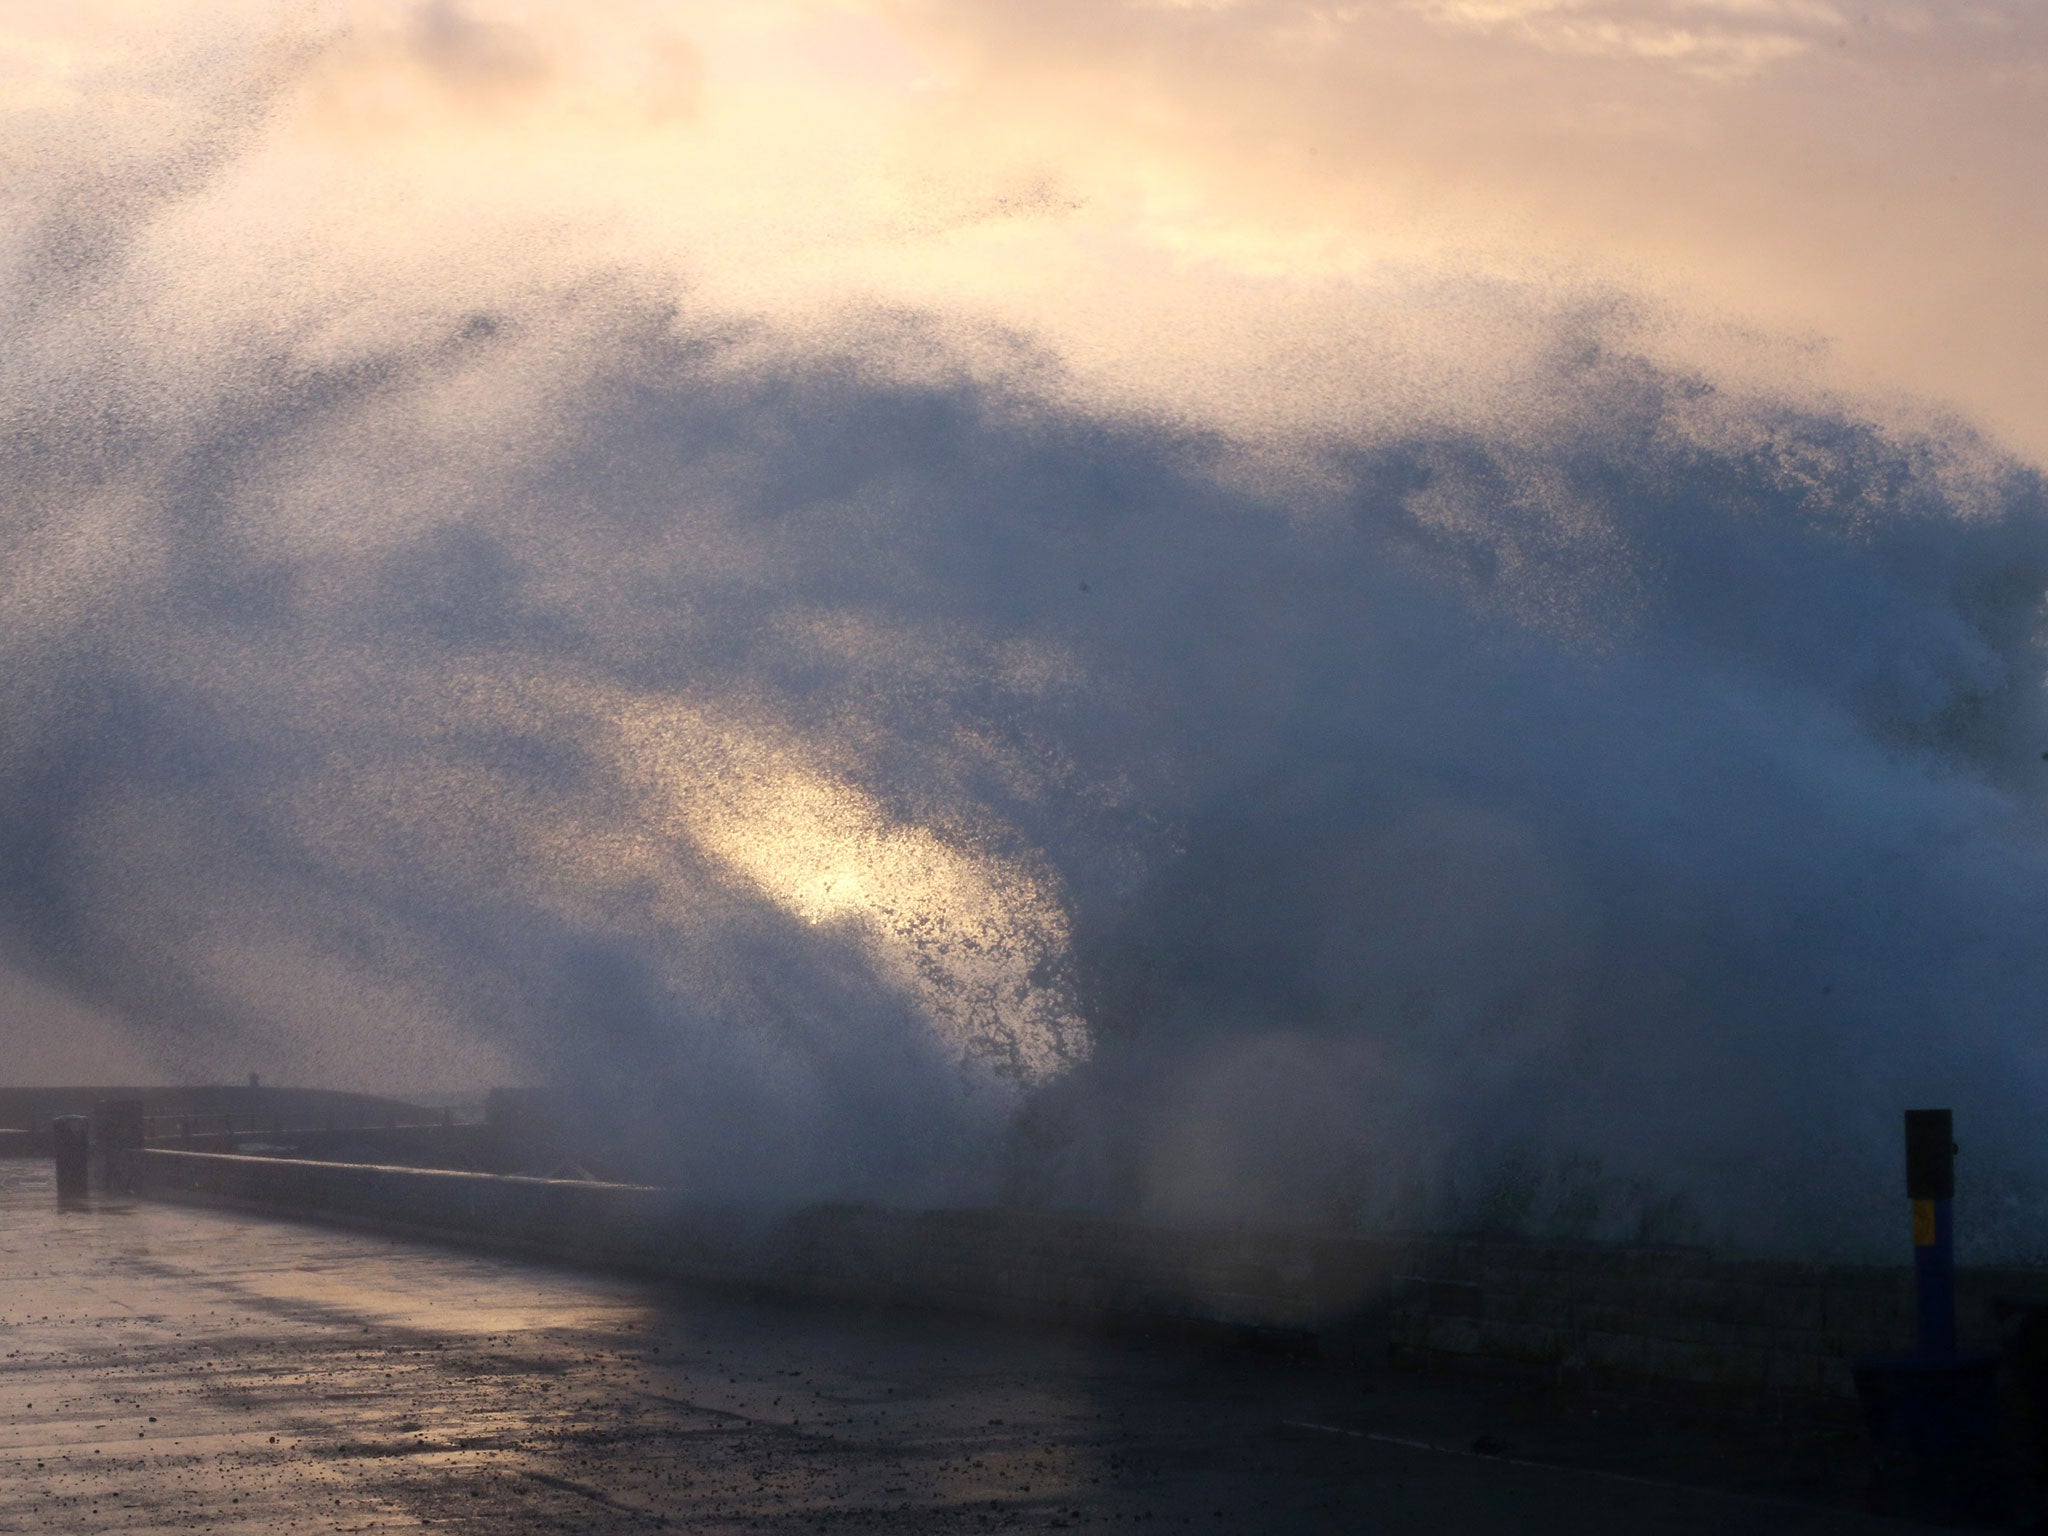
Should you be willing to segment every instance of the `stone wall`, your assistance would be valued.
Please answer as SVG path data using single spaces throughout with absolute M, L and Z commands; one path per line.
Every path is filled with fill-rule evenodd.
M 150 1148 L 137 1156 L 136 1187 L 144 1195 L 350 1222 L 691 1280 L 711 1280 L 854 1301 L 927 1306 L 1083 1324 L 1215 1332 L 1283 1347 L 1384 1347 L 1386 1305 L 1399 1244 L 1297 1235 L 1179 1232 L 1016 1210 L 913 1211 L 822 1204 L 773 1213 L 691 1204 L 660 1188 L 353 1164 L 323 1163 Z
M 745 1219 L 706 1208 L 686 1211 L 665 1191 L 654 1187 L 150 1148 L 134 1155 L 135 1192 L 152 1197 L 272 1212 L 463 1240 L 500 1249 L 653 1272 L 686 1272 L 708 1276 L 733 1267 L 750 1245 Z
M 1392 1356 L 1411 1365 L 1531 1373 L 1564 1382 L 1654 1383 L 1825 1405 L 1849 1400 L 1851 1360 L 1903 1350 L 1912 1341 L 1912 1290 L 1906 1269 L 1727 1260 L 1693 1249 L 1175 1230 L 1012 1209 L 910 1211 L 835 1204 L 771 1213 L 690 1204 L 659 1188 L 148 1149 L 138 1156 L 141 1193 L 377 1226 L 660 1275 L 867 1303 L 925 1306 L 1101 1327 L 1214 1334 L 1291 1349 Z M 1964 1347 L 1995 1349 L 2003 1329 L 2000 1301 L 2048 1302 L 2048 1272 L 1965 1270 L 1957 1278 Z

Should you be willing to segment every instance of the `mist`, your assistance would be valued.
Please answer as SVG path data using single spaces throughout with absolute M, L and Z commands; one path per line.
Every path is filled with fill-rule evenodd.
M 1433 228 L 1336 262 L 1305 258 L 1328 187 L 1259 214 L 1204 128 L 1106 157 L 1068 141 L 1061 80 L 1121 66 L 1134 29 L 1178 27 L 1157 74 L 1198 80 L 1218 26 L 1273 26 L 1289 7 L 1137 8 L 1049 57 L 1006 7 L 709 6 L 684 29 L 625 5 L 580 14 L 443 4 L 339 7 L 277 25 L 252 12 L 44 22 L 10 123 L 1 356 L 0 931 L 8 1030 L 50 1058 L 87 1016 L 156 1072 L 388 1089 L 544 1081 L 575 1095 L 680 1188 L 724 1199 L 1018 1200 L 1170 1221 L 1538 1231 L 1834 1254 L 1881 1251 L 1894 1226 L 1898 1110 L 1955 1106 L 1979 1253 L 2028 1259 L 2048 1248 L 2039 1013 L 2048 989 L 2048 729 L 2042 695 L 2048 489 L 1997 419 L 1907 373 L 1856 383 L 1759 313 L 1603 254 L 1572 271 L 1568 220 L 1513 262 Z M 1685 90 L 1749 90 L 1803 46 L 1683 54 Z M 1433 48 L 1504 46 L 1437 18 L 1408 21 Z

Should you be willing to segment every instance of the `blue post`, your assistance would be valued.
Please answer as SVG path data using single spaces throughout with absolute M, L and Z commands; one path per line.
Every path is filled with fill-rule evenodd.
M 1953 1234 L 1954 1146 L 1951 1110 L 1907 1110 L 1905 1117 L 1908 1196 L 1911 1202 L 1915 1268 L 1919 1353 L 1926 1357 L 1950 1357 L 1956 1353 Z
M 1951 1199 L 1914 1201 L 1915 1264 L 1917 1297 L 1918 1350 L 1924 1356 L 1953 1356 L 1957 1347 L 1955 1306 L 1952 1203 Z
M 1941 1522 L 1994 1520 L 2005 1512 L 1996 1354 L 1958 1354 L 1953 1251 L 1954 1140 L 1950 1110 L 1909 1110 L 1905 1113 L 1907 1194 L 1911 1202 L 1917 1329 L 1913 1353 L 1862 1359 L 1853 1366 L 1856 1385 L 1869 1424 L 1876 1461 L 1871 1497 L 1879 1511 Z

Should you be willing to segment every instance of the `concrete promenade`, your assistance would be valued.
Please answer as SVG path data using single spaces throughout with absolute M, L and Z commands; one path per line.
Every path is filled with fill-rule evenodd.
M 457 1530 L 467 1532 L 959 1532 L 1082 1529 L 1307 1533 L 1894 1532 L 1915 1528 L 1856 1513 L 1862 1458 L 1854 1434 L 1824 1428 L 1700 1422 L 1613 1399 L 1556 1400 L 1528 1389 L 977 1323 L 903 1312 L 863 1313 L 664 1288 L 317 1226 L 184 1207 L 116 1202 L 60 1212 L 47 1163 L 0 1164 L 0 1532 Z

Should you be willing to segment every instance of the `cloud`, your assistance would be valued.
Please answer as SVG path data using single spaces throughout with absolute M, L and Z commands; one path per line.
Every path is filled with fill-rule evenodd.
M 1802 54 L 1844 27 L 1844 18 L 1834 7 L 1809 0 L 1706 0 L 1651 9 L 1632 3 L 1600 4 L 1587 0 L 1419 0 L 1411 7 L 1434 22 L 1482 33 L 1507 33 L 1548 51 L 1654 62 L 1711 79 L 1748 76 Z

